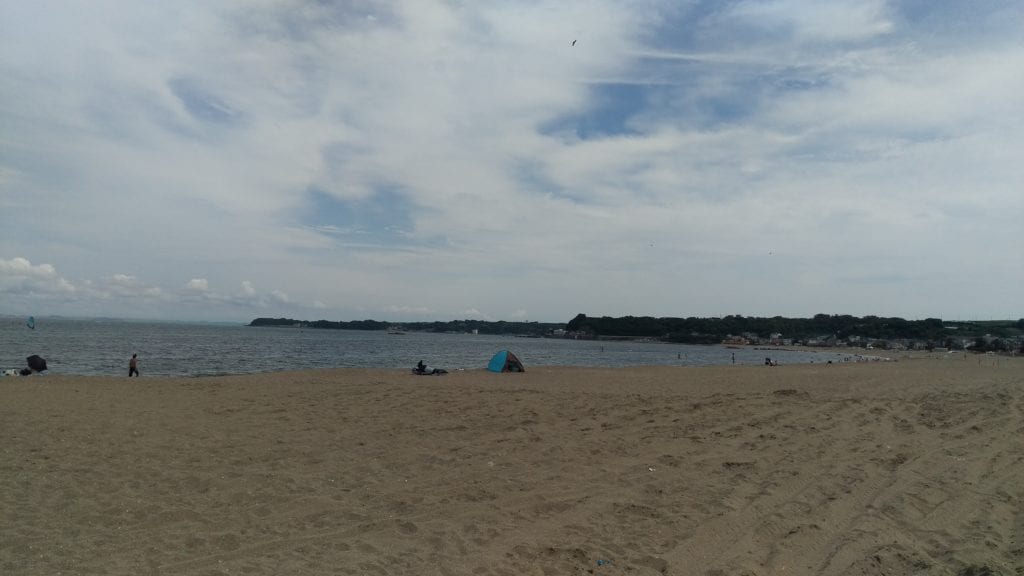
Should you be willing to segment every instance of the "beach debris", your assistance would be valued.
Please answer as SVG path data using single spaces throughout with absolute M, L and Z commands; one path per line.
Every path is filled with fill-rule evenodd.
M 779 389 L 773 391 L 772 394 L 778 396 L 791 396 L 800 395 L 800 391 L 793 389 Z
M 596 565 L 599 566 L 610 565 L 612 562 L 610 560 L 604 559 L 597 559 L 596 561 Z
M 736 470 L 751 469 L 755 467 L 755 462 L 751 461 L 726 461 L 722 463 L 722 467 L 728 469 L 732 470 Z

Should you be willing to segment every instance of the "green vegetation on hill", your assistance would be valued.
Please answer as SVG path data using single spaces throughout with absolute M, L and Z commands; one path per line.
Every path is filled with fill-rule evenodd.
M 779 316 L 767 318 L 732 315 L 721 318 L 655 318 L 649 317 L 591 318 L 581 314 L 568 323 L 566 330 L 612 336 L 656 336 L 675 341 L 685 341 L 694 336 L 707 336 L 718 340 L 733 335 L 748 333 L 768 338 L 771 334 L 781 334 L 789 338 L 799 339 L 826 336 L 834 336 L 839 339 L 855 336 L 883 339 L 907 338 L 924 339 L 937 339 L 945 334 L 944 322 L 939 319 L 910 321 L 900 318 L 886 318 L 867 316 L 862 318 L 846 315 L 833 315 L 819 314 L 811 318 L 786 318 Z
M 353 330 L 390 330 L 459 333 L 477 332 L 481 334 L 535 336 L 561 336 L 581 338 L 641 338 L 691 344 L 711 344 L 737 337 L 764 341 L 776 337 L 792 342 L 812 342 L 823 345 L 875 341 L 907 341 L 929 346 L 960 348 L 967 346 L 977 351 L 1018 349 L 1024 339 L 1024 319 L 1013 321 L 944 321 L 940 319 L 908 320 L 896 317 L 885 317 L 818 314 L 811 318 L 749 317 L 734 315 L 718 318 L 633 317 L 591 317 L 579 314 L 567 323 L 516 322 L 471 320 L 393 323 L 371 320 L 343 321 L 308 321 L 283 318 L 256 318 L 249 326 L 277 326 Z
M 908 320 L 896 317 L 836 315 L 818 314 L 811 318 L 787 318 L 779 316 L 769 318 L 732 315 L 721 318 L 698 318 L 608 317 L 592 318 L 580 313 L 567 324 L 566 331 L 603 337 L 646 337 L 684 343 L 715 343 L 732 336 L 753 335 L 763 339 L 778 335 L 794 342 L 825 338 L 837 341 L 848 341 L 852 339 L 909 340 L 932 343 L 941 347 L 951 340 L 982 338 L 986 336 L 998 339 L 1019 339 L 1024 333 L 1024 319 L 1016 321 L 946 322 L 940 319 Z
M 460 320 L 445 322 L 414 322 L 394 323 L 371 320 L 347 321 L 330 321 L 324 320 L 306 321 L 283 318 L 257 318 L 251 322 L 249 326 L 278 326 L 354 330 L 393 330 L 450 333 L 469 333 L 475 330 L 480 334 L 542 336 L 549 334 L 555 330 L 565 328 L 565 323 L 513 322 L 498 321 L 494 322 L 475 320 Z

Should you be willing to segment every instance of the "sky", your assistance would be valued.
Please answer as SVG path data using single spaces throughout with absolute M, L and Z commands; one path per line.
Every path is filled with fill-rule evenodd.
M 189 1 L 38 0 L 0 4 L 0 314 L 232 321 L 263 317 L 404 322 L 463 319 L 564 322 L 581 312 L 590 316 L 812 316 L 819 313 L 954 319 L 1017 319 L 1024 312 L 1024 2 L 1006 1 L 762 0 L 571 0 Z

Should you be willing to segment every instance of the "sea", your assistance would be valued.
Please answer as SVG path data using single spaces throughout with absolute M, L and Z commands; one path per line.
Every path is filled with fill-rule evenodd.
M 511 350 L 523 363 L 528 371 L 531 366 L 623 367 L 657 365 L 699 366 L 737 364 L 763 364 L 767 356 L 781 364 L 843 361 L 844 355 L 826 350 L 771 350 L 676 344 L 653 341 L 602 341 L 447 333 L 356 331 L 290 327 L 253 327 L 242 324 L 156 322 L 101 319 L 35 318 L 35 329 L 28 328 L 24 318 L 0 318 L 0 371 L 26 368 L 29 355 L 39 355 L 47 361 L 47 374 L 88 375 L 126 375 L 131 354 L 138 354 L 141 376 L 193 377 L 350 367 L 383 368 L 412 368 L 420 359 L 431 368 L 457 370 L 485 368 L 492 355 L 501 350 Z

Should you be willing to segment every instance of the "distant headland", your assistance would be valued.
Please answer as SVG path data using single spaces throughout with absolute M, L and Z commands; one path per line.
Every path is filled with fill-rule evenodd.
M 688 344 L 766 345 L 791 346 L 849 346 L 886 349 L 936 349 L 1007 352 L 1024 352 L 1024 320 L 946 321 L 936 318 L 913 320 L 891 317 L 816 314 L 810 318 L 724 316 L 707 318 L 643 317 L 591 317 L 580 314 L 565 323 L 519 322 L 472 320 L 397 323 L 372 320 L 340 321 L 317 320 L 312 321 L 283 318 L 256 318 L 248 326 L 388 331 L 396 334 L 406 332 L 465 333 L 557 338 L 654 340 Z

